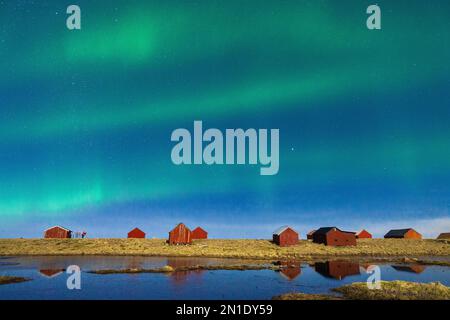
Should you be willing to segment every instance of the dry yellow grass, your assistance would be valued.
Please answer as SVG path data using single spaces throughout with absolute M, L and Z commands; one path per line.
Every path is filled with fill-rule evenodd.
M 326 294 L 322 295 L 298 293 L 289 293 L 274 297 L 275 300 L 333 300 L 337 299 L 354 300 L 450 300 L 450 288 L 437 282 L 435 283 L 417 283 L 401 281 L 381 281 L 381 289 L 377 290 L 371 289 L 368 288 L 366 283 L 355 283 L 334 289 L 333 291 L 340 293 L 341 297 Z
M 355 283 L 334 289 L 334 291 L 341 293 L 346 299 L 359 300 L 450 300 L 450 288 L 438 282 L 430 283 L 417 283 L 402 281 L 381 281 L 381 289 L 377 290 L 372 290 L 368 288 L 366 283 Z
M 89 273 L 105 275 L 106 274 L 115 274 L 156 273 L 161 273 L 184 272 L 195 271 L 208 270 L 212 271 L 223 270 L 241 271 L 250 270 L 269 270 L 278 271 L 282 270 L 282 266 L 277 266 L 270 264 L 240 264 L 236 265 L 194 265 L 190 266 L 174 267 L 167 265 L 163 267 L 159 268 L 147 269 L 136 268 L 126 269 L 107 269 L 95 270 L 89 271 Z
M 217 240 L 213 239 L 196 241 L 191 245 L 170 246 L 166 244 L 164 239 L 0 239 L 0 255 L 133 255 L 156 256 L 177 256 L 258 259 L 303 259 L 323 257 L 361 257 L 395 257 L 432 255 L 433 256 L 450 256 L 450 243 L 436 240 L 372 239 L 358 240 L 357 247 L 330 247 L 317 244 L 304 240 L 295 246 L 282 248 L 266 240 Z
M 288 293 L 286 294 L 285 294 L 273 297 L 272 300 L 303 300 L 301 301 L 308 300 L 344 300 L 341 298 L 336 296 L 325 294 L 314 294 L 294 293 Z

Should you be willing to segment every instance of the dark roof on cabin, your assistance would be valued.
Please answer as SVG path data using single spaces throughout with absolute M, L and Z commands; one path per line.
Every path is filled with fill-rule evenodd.
M 319 234 L 317 235 L 321 234 L 324 235 L 331 231 L 336 230 L 345 233 L 350 233 L 355 234 L 355 232 L 345 231 L 338 229 L 340 228 L 334 227 L 322 227 L 318 229 L 313 233 L 314 235 Z
M 406 229 L 394 229 L 389 231 L 385 236 L 404 236 L 409 230 L 413 230 L 410 228 Z
M 318 229 L 313 233 L 316 234 L 326 234 L 331 231 L 335 229 L 341 231 L 336 227 L 322 227 Z
M 440 233 L 438 237 L 436 238 L 439 239 L 450 239 L 450 233 Z

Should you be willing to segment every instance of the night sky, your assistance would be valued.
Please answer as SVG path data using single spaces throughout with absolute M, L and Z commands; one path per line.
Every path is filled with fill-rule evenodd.
M 376 1 L 382 11 L 382 30 L 368 30 L 366 9 L 373 1 L 300 1 L 234 1 L 145 0 L 64 2 L 56 1 L 0 1 L 0 237 L 40 237 L 44 229 L 56 224 L 78 231 L 86 230 L 89 237 L 123 237 L 136 226 L 147 232 L 148 237 L 164 237 L 173 225 L 182 221 L 193 227 L 201 224 L 214 238 L 243 237 L 268 238 L 279 225 L 289 224 L 298 229 L 304 238 L 305 232 L 318 227 L 335 225 L 352 230 L 366 228 L 379 236 L 391 228 L 414 227 L 428 237 L 450 229 L 450 1 Z M 192 130 L 194 120 L 202 120 L 204 128 L 280 128 L 280 170 L 276 176 L 260 176 L 259 165 L 229 166 L 174 166 L 171 160 L 171 132 L 179 127 Z M 66 7 L 71 4 L 80 5 L 82 13 L 82 30 L 69 31 L 66 27 Z

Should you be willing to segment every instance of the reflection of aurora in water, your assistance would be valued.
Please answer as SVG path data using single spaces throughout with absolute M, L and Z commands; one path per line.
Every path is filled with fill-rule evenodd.
M 417 0 L 379 1 L 383 14 L 383 30 L 372 32 L 365 27 L 366 6 L 357 1 L 266 1 L 205 1 L 194 4 L 190 1 L 81 1 L 77 2 L 83 12 L 83 28 L 78 32 L 67 32 L 62 6 L 57 0 L 24 5 L 14 1 L 2 3 L 0 13 L 0 208 L 2 237 L 37 236 L 50 225 L 61 224 L 77 230 L 85 230 L 93 237 L 124 236 L 131 226 L 147 224 L 150 216 L 152 236 L 164 237 L 168 227 L 180 221 L 195 225 L 202 224 L 216 237 L 264 237 L 282 220 L 304 232 L 324 221 L 333 226 L 345 218 L 345 229 L 369 228 L 373 220 L 385 226 L 392 220 L 424 225 L 422 219 L 446 218 L 431 221 L 425 233 L 436 237 L 437 226 L 448 226 L 448 204 L 450 165 L 449 137 L 449 64 L 441 63 L 449 58 L 450 3 L 443 1 L 431 4 Z M 188 126 L 195 120 L 203 120 L 206 126 L 218 128 L 280 128 L 280 173 L 268 179 L 257 176 L 252 168 L 174 167 L 170 160 L 170 134 L 173 129 Z M 254 225 L 250 230 L 241 226 Z

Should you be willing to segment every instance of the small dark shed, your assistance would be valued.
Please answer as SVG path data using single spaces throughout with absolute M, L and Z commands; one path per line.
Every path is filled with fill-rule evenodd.
M 128 238 L 145 238 L 147 234 L 138 228 L 134 228 L 134 229 L 130 231 L 127 235 Z
M 66 228 L 59 226 L 54 226 L 50 228 L 49 228 L 44 231 L 44 238 L 71 238 L 72 234 L 72 231 Z
M 180 223 L 173 229 L 169 232 L 169 236 L 168 243 L 172 245 L 177 244 L 191 244 L 192 242 L 192 233 L 189 228 L 188 228 L 182 223 Z
M 422 239 L 422 235 L 413 229 L 411 228 L 407 228 L 409 229 L 397 229 L 391 230 L 383 237 L 386 238 L 393 238 L 412 239 Z
M 446 239 L 450 239 L 450 233 L 442 233 L 436 238 L 441 240 Z
M 330 246 L 351 246 L 356 245 L 356 236 L 354 232 L 343 231 L 335 227 L 322 227 L 314 232 L 313 237 L 313 242 L 323 244 Z
M 290 227 L 288 226 L 283 226 L 273 232 L 273 242 L 278 245 L 283 247 L 288 246 L 295 245 L 297 244 L 299 240 L 299 236 L 297 232 Z
M 192 239 L 207 239 L 208 237 L 208 232 L 207 232 L 203 229 L 200 227 L 196 227 L 192 232 Z
M 307 238 L 308 240 L 312 240 L 313 239 L 313 235 L 316 230 L 311 230 L 311 231 L 307 233 Z

